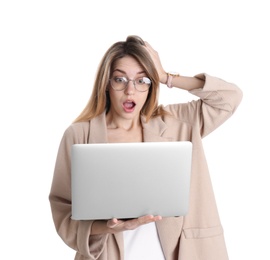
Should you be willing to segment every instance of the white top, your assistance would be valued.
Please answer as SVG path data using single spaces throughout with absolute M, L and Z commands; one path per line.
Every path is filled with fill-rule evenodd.
M 124 260 L 136 260 L 140 259 L 155 260 L 165 260 L 164 254 L 163 254 L 156 227 L 155 223 L 148 223 L 150 224 L 143 225 L 134 230 L 125 231 L 123 232 L 124 238 Z

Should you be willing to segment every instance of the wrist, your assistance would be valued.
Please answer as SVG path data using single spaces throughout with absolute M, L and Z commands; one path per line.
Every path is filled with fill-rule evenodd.
M 167 72 L 167 77 L 166 86 L 167 84 L 168 88 L 172 88 L 173 86 L 172 84 L 173 78 L 181 76 L 180 75 L 180 74 L 176 72 Z
M 167 80 L 168 76 L 166 72 L 165 71 L 161 74 L 163 75 L 160 75 L 160 79 L 159 77 L 160 83 L 165 84 L 167 83 Z

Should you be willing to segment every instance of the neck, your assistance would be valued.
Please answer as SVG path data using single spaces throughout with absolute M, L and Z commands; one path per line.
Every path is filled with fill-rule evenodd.
M 128 131 L 136 128 L 141 127 L 140 117 L 130 119 L 126 119 L 117 117 L 115 117 L 109 113 L 108 113 L 106 117 L 106 120 L 107 128 L 114 129 L 120 128 Z

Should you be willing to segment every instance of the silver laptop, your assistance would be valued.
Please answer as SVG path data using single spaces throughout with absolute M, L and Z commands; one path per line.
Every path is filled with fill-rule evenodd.
M 192 143 L 188 141 L 183 141 L 179 142 L 154 142 L 132 143 L 112 143 L 90 144 L 76 144 L 72 146 L 71 165 L 72 211 L 72 219 L 79 220 L 109 219 L 114 218 L 123 219 L 136 218 L 147 214 L 160 215 L 163 217 L 180 216 L 186 215 L 188 211 L 192 152 Z

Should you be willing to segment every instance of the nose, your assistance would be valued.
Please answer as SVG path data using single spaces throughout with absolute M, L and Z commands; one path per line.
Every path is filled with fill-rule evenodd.
M 129 80 L 129 82 L 128 82 L 126 87 L 125 90 L 125 94 L 129 95 L 133 95 L 135 91 L 135 82 L 133 80 Z

